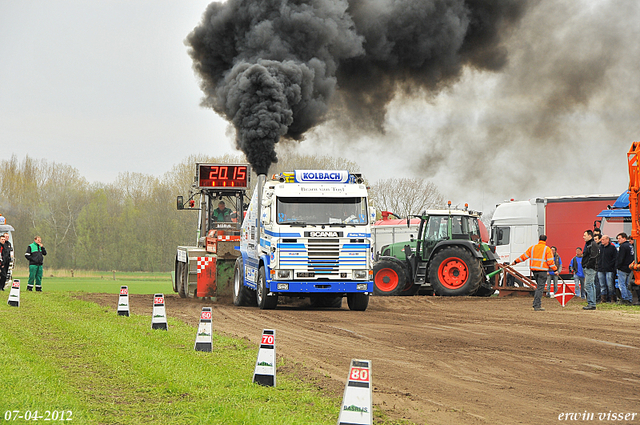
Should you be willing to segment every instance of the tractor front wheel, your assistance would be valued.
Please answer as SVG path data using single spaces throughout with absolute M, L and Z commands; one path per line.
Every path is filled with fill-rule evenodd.
M 481 262 L 465 249 L 460 247 L 452 247 L 444 248 L 433 257 L 429 270 L 429 276 L 430 282 L 436 294 L 442 296 L 465 296 L 475 293 L 481 281 L 482 275 Z
M 381 296 L 391 296 L 400 295 L 406 284 L 406 275 L 403 267 L 397 262 L 390 260 L 381 260 L 375 264 L 373 268 L 374 276 L 374 295 Z

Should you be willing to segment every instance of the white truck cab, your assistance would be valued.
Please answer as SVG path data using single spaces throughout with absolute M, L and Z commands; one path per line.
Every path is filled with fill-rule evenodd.
M 240 245 L 241 256 L 236 264 L 234 301 L 238 305 L 255 295 L 260 308 L 276 308 L 278 294 L 284 296 L 338 298 L 346 296 L 351 310 L 365 310 L 368 303 L 368 297 L 373 291 L 371 223 L 368 207 L 368 192 L 360 178 L 343 171 L 298 170 L 294 172 L 278 174 L 255 190 L 242 226 Z

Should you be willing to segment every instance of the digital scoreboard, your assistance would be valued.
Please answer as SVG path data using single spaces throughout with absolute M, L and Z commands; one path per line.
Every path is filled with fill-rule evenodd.
M 199 187 L 204 188 L 213 188 L 217 189 L 232 188 L 249 188 L 250 168 L 247 164 L 198 164 L 197 174 Z

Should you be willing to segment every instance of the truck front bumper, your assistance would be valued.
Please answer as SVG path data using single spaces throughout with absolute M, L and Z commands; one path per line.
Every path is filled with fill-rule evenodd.
M 300 293 L 306 294 L 315 293 L 373 293 L 373 281 L 277 281 L 273 280 L 269 282 L 270 292 L 284 295 Z

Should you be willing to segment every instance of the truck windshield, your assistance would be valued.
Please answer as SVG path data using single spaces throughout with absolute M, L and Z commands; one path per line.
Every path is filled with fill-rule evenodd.
M 277 201 L 276 215 L 278 224 L 305 225 L 333 225 L 337 226 L 356 225 L 366 225 L 368 221 L 367 207 L 366 198 L 355 197 L 351 198 L 311 198 L 289 197 L 279 197 Z

